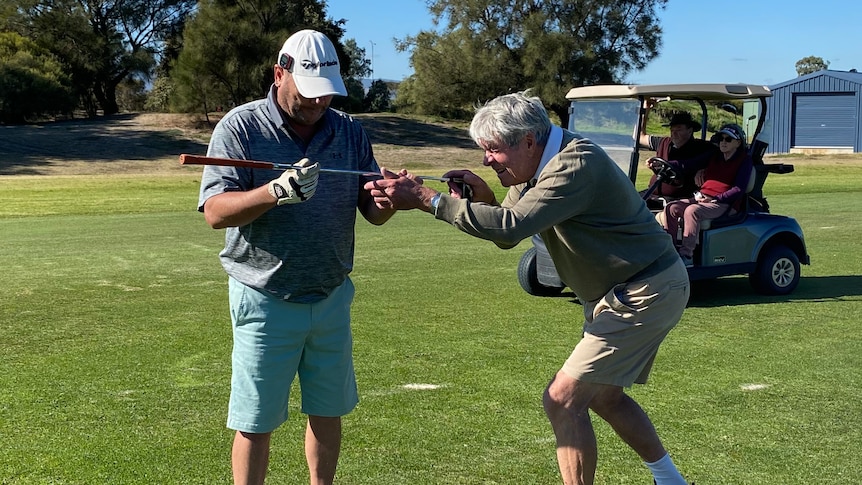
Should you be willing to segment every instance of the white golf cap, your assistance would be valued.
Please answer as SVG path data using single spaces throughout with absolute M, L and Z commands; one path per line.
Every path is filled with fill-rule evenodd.
M 278 64 L 293 74 L 295 84 L 303 97 L 310 98 L 316 98 L 333 95 L 347 96 L 347 91 L 340 72 L 339 60 L 334 45 L 324 34 L 313 30 L 302 30 L 290 36 L 285 42 L 279 53 Z

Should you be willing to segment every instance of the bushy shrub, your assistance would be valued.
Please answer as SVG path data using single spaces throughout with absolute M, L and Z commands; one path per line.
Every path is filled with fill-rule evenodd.
M 0 34 L 0 122 L 7 124 L 20 124 L 29 120 L 52 116 L 70 114 L 75 106 L 75 98 L 69 86 L 69 79 L 56 60 L 47 52 L 39 48 L 31 41 L 15 33 L 5 32 Z

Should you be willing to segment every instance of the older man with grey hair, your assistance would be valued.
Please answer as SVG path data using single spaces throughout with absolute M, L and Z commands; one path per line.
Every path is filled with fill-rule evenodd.
M 504 250 L 537 233 L 541 235 L 561 277 L 584 304 L 583 337 L 544 391 L 543 405 L 555 433 L 560 472 L 566 484 L 593 484 L 597 461 L 597 444 L 590 418 L 590 410 L 609 423 L 617 433 L 645 461 L 658 485 L 685 485 L 645 412 L 623 389 L 646 381 L 661 342 L 682 316 L 690 291 L 687 273 L 669 237 L 656 222 L 632 184 L 601 148 L 580 136 L 552 124 L 540 100 L 523 92 L 495 98 L 476 111 L 469 134 L 484 151 L 483 165 L 492 168 L 508 192 L 501 204 L 485 181 L 469 170 L 453 170 L 445 176 L 462 178 L 472 189 L 472 200 L 467 200 L 453 183 L 447 195 L 425 186 L 406 170 L 395 173 L 384 170 L 386 178 L 365 184 L 380 209 L 421 209 L 471 235 L 492 241 Z

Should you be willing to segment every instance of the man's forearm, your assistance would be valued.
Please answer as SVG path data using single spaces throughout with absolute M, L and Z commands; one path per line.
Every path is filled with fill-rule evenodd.
M 641 125 L 639 127 L 639 135 L 638 142 L 641 148 L 650 149 L 650 140 L 649 136 L 646 131 L 648 116 L 650 109 L 647 107 L 642 107 L 641 109 L 643 114 L 642 119 Z
M 268 191 L 265 185 L 249 191 L 226 192 L 209 198 L 204 205 L 204 214 L 207 222 L 213 229 L 220 229 L 228 227 L 239 227 L 249 224 L 266 212 L 276 206 L 276 199 Z
M 375 225 L 381 225 L 386 222 L 395 214 L 396 210 L 392 209 L 383 209 L 378 207 L 369 193 L 363 190 L 360 194 L 360 198 L 358 206 L 360 212 L 367 221 Z

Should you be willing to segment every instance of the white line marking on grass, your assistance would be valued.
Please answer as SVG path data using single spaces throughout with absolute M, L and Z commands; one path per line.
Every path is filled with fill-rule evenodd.
M 432 384 L 409 383 L 402 386 L 404 389 L 411 390 L 435 390 L 440 388 L 440 385 Z
M 764 384 L 744 384 L 740 386 L 743 391 L 756 391 L 765 389 L 771 386 Z
M 118 393 L 117 397 L 122 400 L 133 401 L 137 400 L 134 396 L 139 391 L 133 390 L 123 390 Z

